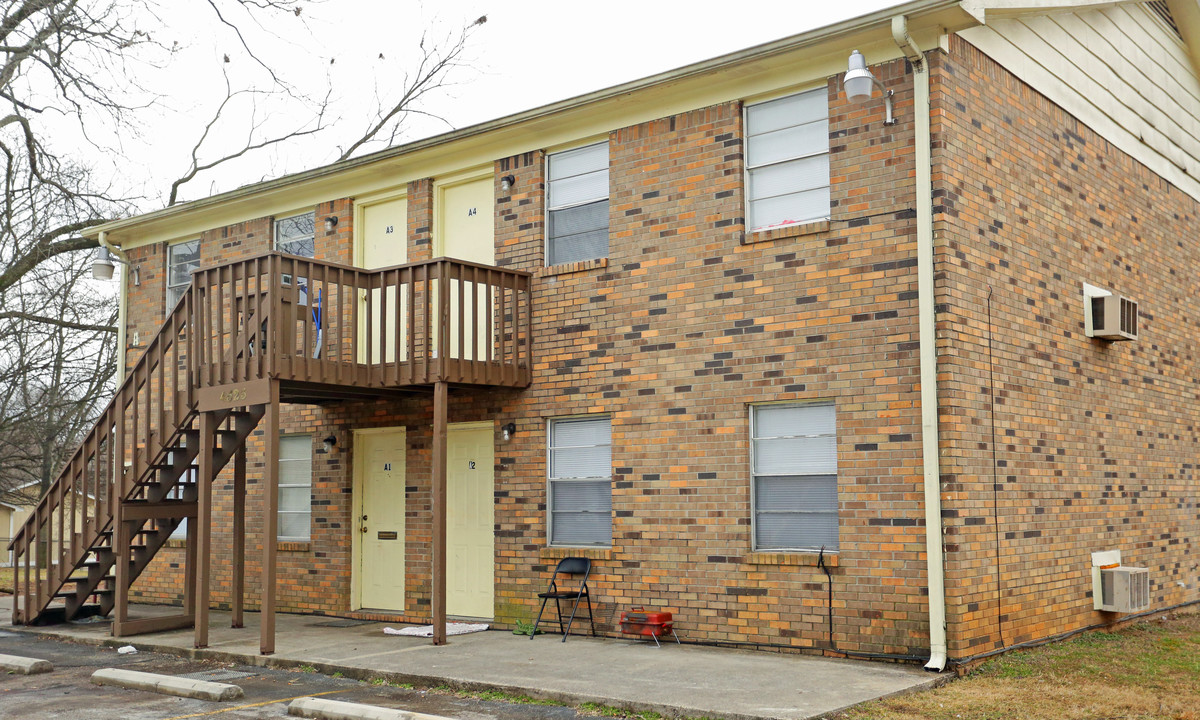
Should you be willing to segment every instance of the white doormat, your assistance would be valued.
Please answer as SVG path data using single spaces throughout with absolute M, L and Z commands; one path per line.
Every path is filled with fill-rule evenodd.
M 383 632 L 389 635 L 395 635 L 425 637 L 433 637 L 433 625 L 413 626 L 397 629 L 390 627 L 384 627 Z M 483 623 L 446 623 L 446 635 L 460 635 L 488 630 L 490 625 Z

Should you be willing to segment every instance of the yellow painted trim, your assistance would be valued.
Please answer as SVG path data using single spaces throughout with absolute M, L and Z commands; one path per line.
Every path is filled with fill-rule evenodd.
M 494 165 L 490 164 L 484 166 L 475 167 L 448 175 L 441 178 L 435 178 L 433 185 L 433 206 L 432 251 L 434 257 L 444 256 L 444 245 L 443 228 L 447 225 L 444 215 L 445 207 L 444 194 L 447 189 L 464 185 L 494 177 Z
M 451 423 L 447 425 L 448 431 L 461 430 L 466 430 L 490 428 L 494 430 L 496 426 L 496 421 L 471 421 L 467 422 Z
M 849 51 L 858 48 L 876 64 L 903 57 L 890 38 L 890 18 L 898 12 L 909 16 L 910 34 L 924 46 L 936 45 L 938 35 L 979 24 L 953 0 L 919 0 L 635 81 L 387 150 L 108 224 L 89 231 L 89 237 L 103 229 L 113 242 L 125 248 L 176 239 L 251 218 L 274 215 L 292 208 L 380 191 L 413 180 L 436 177 L 540 148 L 557 147 L 640 123 L 717 104 L 798 87 L 844 72 Z
M 361 232 L 365 226 L 365 209 L 371 206 L 402 199 L 407 200 L 407 186 L 356 198 L 354 199 L 352 263 L 358 267 L 364 267 L 365 254 L 364 239 Z
M 352 505 L 353 511 L 350 531 L 352 536 L 351 561 L 350 612 L 363 611 L 361 601 L 361 533 L 354 521 L 362 515 L 364 458 L 357 450 L 359 446 L 359 438 L 364 436 L 397 433 L 403 438 L 404 448 L 405 473 L 407 477 L 407 426 L 389 426 L 382 427 L 354 429 L 352 433 L 353 443 L 351 450 L 353 454 L 352 467 Z M 403 612 L 406 598 L 401 599 L 401 611 Z M 404 531 L 407 532 L 407 522 Z

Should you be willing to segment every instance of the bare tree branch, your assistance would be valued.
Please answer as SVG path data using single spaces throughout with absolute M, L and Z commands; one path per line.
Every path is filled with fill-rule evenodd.
M 15 319 L 44 324 L 53 325 L 68 329 L 81 330 L 94 332 L 117 333 L 117 327 L 113 325 L 99 325 L 73 322 L 57 318 L 36 315 L 29 313 L 13 311 L 0 312 L 0 320 Z
M 380 107 L 375 123 L 345 149 L 337 160 L 347 160 L 360 148 L 369 143 L 398 115 L 415 111 L 413 105 L 424 95 L 445 85 L 449 71 L 455 67 L 466 49 L 473 30 L 488 21 L 485 14 L 464 27 L 444 46 L 426 46 L 427 38 L 423 35 L 419 44 L 422 54 L 416 71 L 403 83 L 401 96 L 388 108 Z

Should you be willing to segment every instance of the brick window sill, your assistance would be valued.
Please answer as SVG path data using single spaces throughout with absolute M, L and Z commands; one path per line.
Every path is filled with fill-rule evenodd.
M 567 557 L 584 557 L 593 560 L 611 560 L 612 556 L 612 548 L 558 547 L 543 547 L 540 551 L 540 557 L 544 560 L 560 560 Z
M 608 265 L 608 258 L 599 258 L 597 259 L 587 260 L 544 267 L 539 269 L 535 273 L 535 277 L 548 277 L 583 272 L 601 268 L 606 268 Z
M 829 231 L 830 225 L 829 219 L 811 222 L 798 223 L 781 227 L 766 229 L 744 233 L 742 243 L 746 245 L 794 238 L 821 233 Z
M 819 553 L 809 552 L 750 552 L 747 557 L 747 563 L 754 565 L 768 565 L 817 566 L 819 558 Z M 826 552 L 825 557 L 825 564 L 831 568 L 839 567 L 838 554 Z

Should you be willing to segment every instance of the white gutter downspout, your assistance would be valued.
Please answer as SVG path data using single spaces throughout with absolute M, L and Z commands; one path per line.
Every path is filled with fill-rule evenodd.
M 126 329 L 128 278 L 130 265 L 126 254 L 118 247 L 110 243 L 107 239 L 105 230 L 98 233 L 98 243 L 123 262 L 123 267 L 121 273 L 118 307 L 117 348 L 117 383 L 124 381 L 126 371 Z
M 909 34 L 906 16 L 892 17 L 892 37 L 914 68 L 915 183 L 917 234 L 920 385 L 922 440 L 923 492 L 925 513 L 930 645 L 930 658 L 924 668 L 933 671 L 944 671 L 947 662 L 946 613 L 941 513 L 935 322 L 933 248 L 930 109 L 928 65 L 923 54 Z

